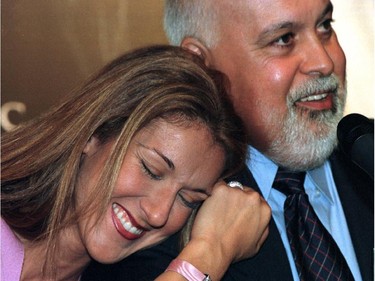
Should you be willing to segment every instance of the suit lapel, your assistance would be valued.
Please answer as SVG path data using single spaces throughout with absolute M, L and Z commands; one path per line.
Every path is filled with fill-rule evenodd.
M 334 180 L 337 187 L 347 221 L 348 226 L 359 265 L 363 280 L 373 280 L 373 253 L 374 245 L 373 241 L 374 237 L 374 182 L 364 173 L 345 159 L 342 154 L 335 152 L 330 158 Z M 288 260 L 277 228 L 273 218 L 271 218 L 268 237 L 258 254 L 254 257 L 232 265 L 225 276 L 224 280 L 293 280 Z M 261 192 L 257 184 L 250 171 L 246 168 L 245 170 L 233 179 L 239 181 L 245 185 L 251 187 L 256 191 Z
M 272 217 L 269 226 L 269 234 L 265 242 L 257 255 L 251 258 L 232 265 L 227 272 L 223 280 L 268 280 L 289 281 L 293 279 L 288 260 L 278 229 Z M 230 180 L 236 180 L 248 186 L 261 193 L 260 189 L 248 168 L 247 168 L 237 176 Z
M 353 245 L 359 265 L 363 280 L 373 280 L 373 276 L 374 222 L 374 204 L 373 200 L 374 196 L 374 182 L 364 173 L 354 165 L 349 162 L 341 153 L 335 152 L 330 158 L 334 180 L 339 194 L 346 218 Z

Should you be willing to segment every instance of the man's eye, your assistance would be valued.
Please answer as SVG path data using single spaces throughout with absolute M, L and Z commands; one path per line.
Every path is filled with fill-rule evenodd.
M 332 29 L 332 25 L 333 19 L 328 19 L 326 20 L 320 24 L 318 29 L 319 29 L 320 32 L 325 33 L 331 33 Z
M 278 38 L 274 41 L 273 40 L 273 44 L 278 46 L 283 47 L 291 45 L 292 41 L 294 37 L 292 33 L 288 33 Z
M 150 177 L 155 180 L 161 180 L 162 178 L 161 176 L 157 175 L 153 172 L 151 170 L 145 163 L 142 159 L 141 161 L 141 165 L 144 172 Z
M 197 201 L 191 202 L 186 199 L 183 195 L 179 194 L 178 195 L 183 204 L 187 207 L 194 210 L 195 209 L 199 208 L 203 202 L 204 201 Z

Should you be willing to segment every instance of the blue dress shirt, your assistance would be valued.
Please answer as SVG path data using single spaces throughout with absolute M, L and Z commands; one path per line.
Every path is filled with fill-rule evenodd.
M 353 274 L 355 280 L 362 281 L 360 272 L 344 214 L 342 207 L 333 178 L 330 164 L 327 160 L 323 165 L 315 169 L 307 171 L 304 186 L 310 202 L 322 223 L 334 239 L 344 256 Z M 255 179 L 265 199 L 271 207 L 273 219 L 274 219 L 281 236 L 289 261 L 294 280 L 299 281 L 298 275 L 291 251 L 286 232 L 283 211 L 283 207 L 286 196 L 272 187 L 273 182 L 278 168 L 276 164 L 253 147 L 249 148 L 249 159 L 247 164 Z

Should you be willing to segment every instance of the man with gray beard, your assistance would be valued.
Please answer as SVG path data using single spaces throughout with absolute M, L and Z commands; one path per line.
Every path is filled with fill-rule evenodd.
M 170 42 L 190 50 L 202 58 L 207 65 L 222 72 L 229 78 L 228 95 L 238 116 L 242 119 L 248 135 L 250 149 L 247 169 L 235 179 L 259 191 L 272 208 L 272 219 L 269 228 L 269 236 L 257 255 L 249 259 L 231 265 L 221 280 L 308 280 L 373 280 L 374 217 L 373 213 L 374 181 L 344 158 L 337 148 L 336 127 L 343 114 L 346 96 L 345 73 L 346 59 L 332 26 L 333 4 L 328 0 L 167 0 L 165 11 L 165 28 Z M 178 252 L 177 235 L 157 247 L 144 251 L 121 263 L 109 267 L 93 264 L 87 272 L 88 280 L 151 280 L 166 268 Z M 289 221 L 294 219 L 286 216 L 292 205 L 307 213 L 300 223 L 314 213 L 313 231 L 318 228 L 323 237 L 315 243 L 314 233 L 299 244 L 300 239 L 293 236 L 298 228 Z M 300 200 L 296 203 L 277 186 L 279 173 L 302 174 L 300 182 L 303 186 L 299 194 L 291 196 Z M 324 250 L 319 248 L 322 241 L 328 241 Z M 202 265 L 194 264 L 197 269 L 204 272 Z M 327 271 L 326 261 L 331 262 Z M 292 182 L 297 180 L 289 177 Z
M 281 128 L 274 128 L 276 137 L 271 143 L 269 148 L 266 153 L 277 165 L 292 169 L 305 171 L 322 165 L 330 155 L 336 146 L 337 142 L 336 131 L 337 125 L 343 115 L 346 94 L 345 90 L 346 88 L 334 73 L 327 77 L 318 77 L 308 81 L 302 85 L 290 90 L 287 99 L 287 105 L 288 111 L 281 125 Z M 304 101 L 311 99 L 314 101 L 322 98 L 325 94 L 318 95 L 315 93 L 326 93 L 333 92 L 333 101 L 331 110 L 312 110 L 301 107 L 295 105 L 299 100 Z M 313 126 L 313 124 L 319 124 L 319 130 L 308 130 L 309 126 Z M 268 122 L 272 123 L 276 123 L 279 116 L 274 116 L 271 111 L 270 118 L 276 118 Z

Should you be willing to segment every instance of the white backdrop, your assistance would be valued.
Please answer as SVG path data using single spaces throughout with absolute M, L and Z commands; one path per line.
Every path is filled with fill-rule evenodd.
M 333 25 L 338 35 L 341 44 L 346 54 L 347 60 L 347 72 L 348 94 L 346 113 L 356 112 L 374 118 L 375 99 L 374 68 L 375 63 L 374 58 L 374 0 L 332 0 L 334 7 L 334 21 Z

